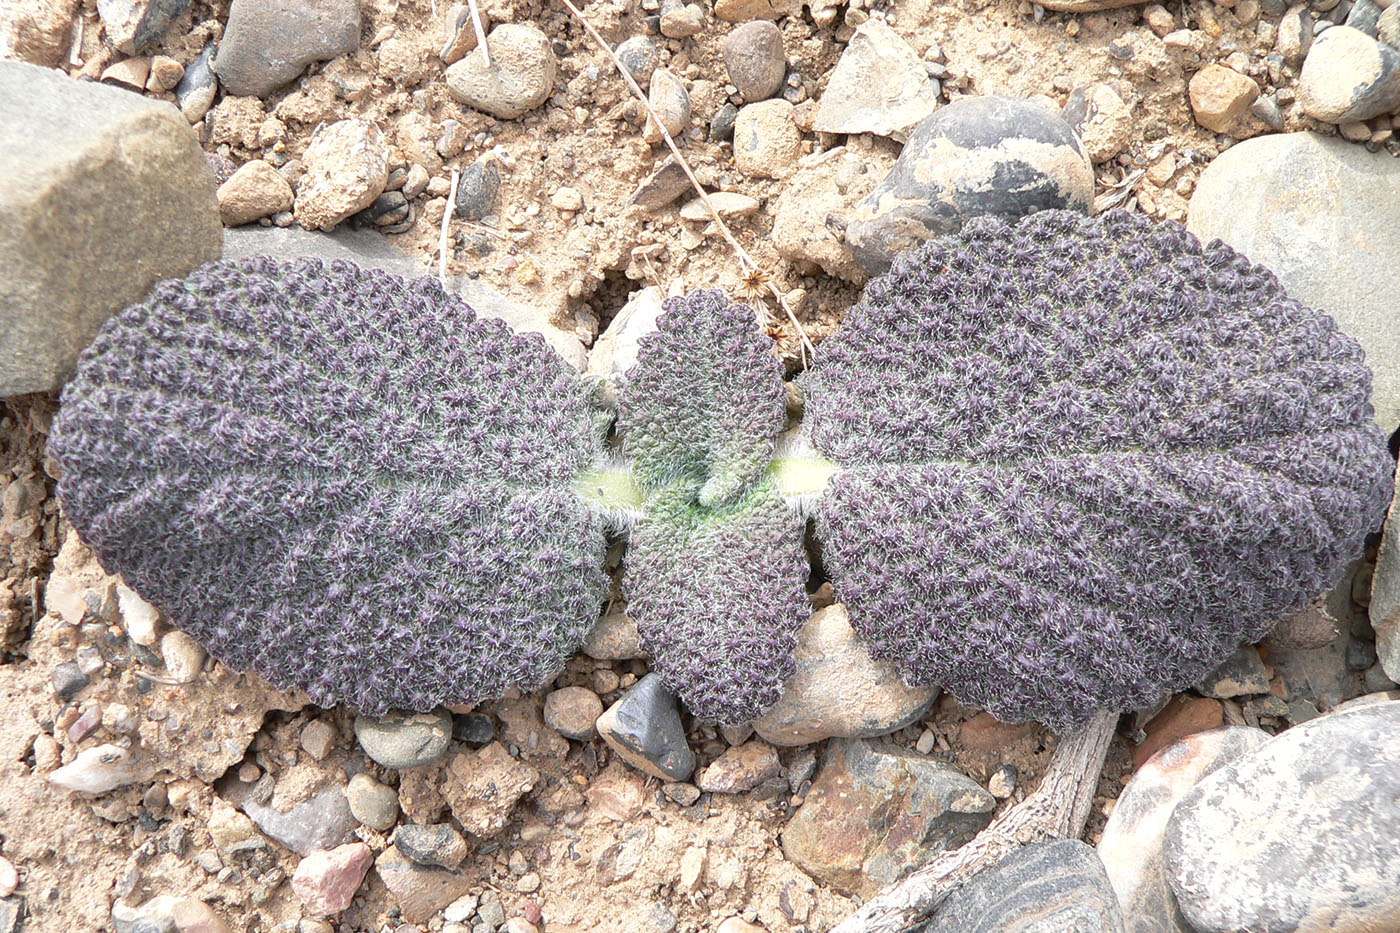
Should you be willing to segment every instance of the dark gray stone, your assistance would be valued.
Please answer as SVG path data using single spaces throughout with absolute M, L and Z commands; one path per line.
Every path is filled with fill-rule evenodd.
M 107 316 L 143 298 L 158 280 L 182 276 L 203 263 L 218 258 L 222 228 L 212 179 L 198 142 L 186 121 L 172 105 L 93 82 L 79 82 L 56 71 L 20 62 L 0 60 L 0 286 L 0 397 L 58 389 Z
M 55 666 L 52 671 L 51 678 L 55 694 L 60 701 L 66 703 L 78 694 L 90 681 L 80 668 L 76 661 L 65 661 Z
M 1391 930 L 1400 911 L 1400 779 L 1400 702 L 1388 701 L 1340 711 L 1287 730 L 1259 748 L 1232 761 L 1202 781 L 1178 803 L 1166 825 L 1163 849 L 1167 877 L 1187 920 L 1199 930 Z
M 493 159 L 483 159 L 475 162 L 464 171 L 459 179 L 456 198 L 456 215 L 464 220 L 479 221 L 495 212 L 501 183 L 499 169 Z
M 1016 851 L 981 872 L 947 898 L 929 922 L 917 929 L 924 933 L 1123 933 L 1125 921 L 1101 861 L 1091 847 L 1077 840 L 1061 840 L 1032 844 Z
M 1386 152 L 1372 152 L 1344 140 L 1301 132 L 1263 136 L 1243 141 L 1217 156 L 1202 174 L 1190 201 L 1187 227 L 1204 242 L 1218 237 L 1248 258 L 1274 271 L 1290 297 L 1333 316 L 1340 328 L 1360 341 L 1373 374 L 1372 403 L 1382 430 L 1389 433 L 1400 427 L 1400 327 L 1396 327 L 1395 296 L 1400 293 L 1400 199 L 1376 195 L 1400 185 L 1400 163 Z
M 212 62 L 217 47 L 209 42 L 186 68 L 174 91 L 177 104 L 188 122 L 198 123 L 213 103 L 218 87 L 218 81 L 212 67 Z
M 786 858 L 813 877 L 844 893 L 868 897 L 941 852 L 963 845 L 989 823 L 997 802 L 986 790 L 965 775 L 947 765 L 907 749 L 856 739 L 829 742 L 817 777 L 808 791 L 804 802 L 782 832 L 781 843 Z
M 97 8 L 109 41 L 119 50 L 129 55 L 141 53 L 158 40 L 172 21 L 189 7 L 191 0 L 98 0 Z
M 430 764 L 443 756 L 449 748 L 453 730 L 453 720 L 450 712 L 441 707 L 431 712 L 423 713 L 391 711 L 382 716 L 358 715 L 354 722 L 354 731 L 361 747 L 370 758 L 387 768 L 404 769 Z
M 1385 525 L 1371 584 L 1369 614 L 1376 640 L 1375 645 L 1383 672 L 1392 681 L 1400 681 L 1400 482 L 1397 482 Z
M 596 727 L 600 735 L 624 760 L 643 771 L 668 781 L 685 781 L 694 770 L 694 757 L 687 743 L 675 696 L 663 684 L 658 674 L 650 673 L 631 688 L 597 720 Z
M 709 133 L 710 139 L 714 141 L 727 141 L 732 139 L 736 120 L 739 110 L 734 104 L 726 102 L 719 107 L 710 122 Z
M 495 727 L 491 717 L 480 713 L 472 713 L 464 715 L 453 715 L 453 735 L 454 739 L 476 747 L 482 747 L 493 741 L 495 737 Z
M 786 61 L 782 33 L 774 22 L 763 20 L 754 20 L 736 27 L 721 41 L 721 49 L 728 76 L 746 102 L 764 100 L 776 93 L 782 85 L 786 69 Z
M 224 33 L 213 66 L 229 95 L 262 97 L 293 80 L 312 62 L 328 60 L 356 50 L 359 46 L 360 12 L 357 0 L 303 0 L 293 3 L 276 0 L 232 0 Z
M 408 218 L 410 209 L 407 199 L 401 191 L 391 190 L 380 194 L 370 206 L 354 215 L 351 219 L 353 224 L 361 226 L 374 226 L 383 227 L 397 225 Z
M 668 157 L 642 182 L 632 196 L 629 203 L 640 206 L 650 211 L 655 211 L 667 206 L 693 190 L 691 184 L 682 167 L 672 157 Z M 732 133 L 732 120 L 730 128 Z
M 1196 689 L 1206 697 L 1227 698 L 1268 693 L 1270 688 L 1268 672 L 1256 649 L 1251 646 L 1243 646 L 1202 678 Z
M 615 53 L 634 80 L 643 89 L 647 88 L 652 74 L 659 65 L 659 53 L 653 40 L 645 36 L 634 36 L 619 44 Z
M 408 824 L 401 825 L 395 833 L 393 843 L 403 855 L 418 864 L 456 870 L 468 853 L 467 844 L 461 835 L 448 823 L 430 825 Z
M 1094 187 L 1093 168 L 1068 123 L 1039 104 L 1007 97 L 964 97 L 938 110 L 914 130 L 890 173 L 856 208 L 846 227 L 846 239 L 858 264 L 871 276 L 887 271 L 894 256 L 933 236 L 956 232 L 969 218 L 989 214 L 1011 221 L 1040 210 L 1059 208 L 1090 210 Z
M 1357 0 L 1348 13 L 1345 20 L 1345 25 L 1359 30 L 1374 38 L 1378 36 L 1378 21 L 1383 9 L 1371 0 Z

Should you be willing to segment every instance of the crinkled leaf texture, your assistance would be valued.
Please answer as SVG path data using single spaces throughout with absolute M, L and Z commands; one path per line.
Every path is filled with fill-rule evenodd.
M 644 515 L 630 535 L 625 584 L 629 612 L 664 681 L 695 715 L 729 725 L 755 718 L 777 700 L 783 680 L 793 672 L 796 631 L 809 612 L 804 586 L 809 569 L 802 543 L 804 524 L 763 475 L 784 422 L 785 396 L 781 367 L 750 308 L 731 304 L 720 291 L 701 291 L 667 302 L 655 333 L 644 339 L 619 396 L 619 428 L 647 494 Z
M 941 683 L 960 700 L 1011 722 L 1037 718 L 1059 731 L 1083 723 L 1095 709 L 1130 709 L 1194 682 L 1211 666 L 1337 581 L 1383 515 L 1393 466 L 1368 401 L 1371 380 L 1360 347 L 1327 317 L 1287 298 L 1274 276 L 1217 242 L 1204 247 L 1180 226 L 1113 211 L 1099 218 L 1048 210 L 1011 225 L 986 218 L 969 223 L 960 236 L 932 240 L 872 283 L 823 352 L 805 388 L 814 446 L 845 468 L 828 490 L 818 524 L 827 569 L 855 627 L 877 656 L 897 662 L 911 683 Z
M 659 489 L 681 481 L 701 481 L 700 500 L 707 505 L 724 505 L 737 500 L 761 477 L 771 458 L 775 438 L 783 425 L 786 395 L 780 364 L 772 352 L 771 343 L 758 334 L 755 314 L 748 306 L 731 304 L 721 290 L 700 290 L 665 301 L 657 330 L 641 339 L 637 363 L 629 370 L 619 400 L 618 428 L 642 484 Z
M 368 713 L 488 700 L 509 688 L 534 689 L 555 676 L 586 635 L 605 591 L 603 531 L 576 496 L 571 483 L 598 456 L 601 440 L 582 380 L 536 335 L 516 336 L 499 320 L 477 320 L 469 307 L 428 278 L 412 280 L 347 264 L 304 260 L 283 264 L 263 258 L 208 264 L 181 281 L 162 282 L 145 301 L 108 320 L 65 391 L 50 445 L 62 468 L 60 495 L 71 523 L 102 561 L 230 667 L 255 669 L 277 685 L 303 687 L 319 705 L 343 704 Z

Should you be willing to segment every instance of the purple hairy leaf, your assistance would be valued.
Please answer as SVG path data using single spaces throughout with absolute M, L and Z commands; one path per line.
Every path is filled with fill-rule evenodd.
M 1333 320 L 1288 298 L 1274 276 L 1217 241 L 1204 247 L 1180 226 L 1117 211 L 1096 218 L 1047 210 L 1010 225 L 990 218 L 971 221 L 959 235 L 930 241 L 872 282 L 837 334 L 826 342 L 805 386 L 813 445 L 843 468 L 827 491 L 818 525 L 830 577 L 856 628 L 879 657 L 896 662 L 911 683 L 941 683 L 960 700 L 1009 721 L 1040 719 L 1059 731 L 1081 724 L 1097 709 L 1131 709 L 1193 682 L 1243 641 L 1257 640 L 1277 621 L 1335 583 L 1382 518 L 1394 468 L 1368 400 L 1371 380 L 1360 348 Z

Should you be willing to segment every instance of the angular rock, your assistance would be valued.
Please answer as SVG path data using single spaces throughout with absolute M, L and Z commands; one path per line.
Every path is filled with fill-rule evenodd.
M 217 797 L 213 800 L 207 826 L 212 842 L 221 850 L 230 854 L 264 848 L 267 844 L 250 819 L 222 798 Z
M 478 874 L 463 870 L 453 870 L 418 865 L 407 858 L 391 845 L 375 860 L 375 868 L 383 882 L 397 901 L 404 920 L 413 923 L 425 923 L 438 912 L 469 892 L 480 880 Z
M 736 794 L 751 790 L 781 774 L 782 768 L 776 750 L 769 744 L 756 740 L 729 748 L 722 755 L 701 771 L 696 780 L 697 788 L 703 792 L 729 794 Z
M 1333 26 L 1314 40 L 1301 69 L 1298 81 L 1298 99 L 1309 116 L 1325 122 L 1338 124 L 1365 120 L 1395 110 L 1400 104 L 1400 52 L 1356 29 L 1346 26 Z
M 218 87 L 218 81 L 212 67 L 212 61 L 216 48 L 212 43 L 205 46 L 192 63 L 186 67 L 174 90 L 177 104 L 186 120 L 192 124 L 200 122 L 214 102 Z
M 728 76 L 746 102 L 755 102 L 772 96 L 781 88 L 786 69 L 786 62 L 782 34 L 776 25 L 768 21 L 760 20 L 746 23 L 732 30 L 721 42 L 721 51 Z
M 993 215 L 1010 221 L 1040 210 L 1055 208 L 1088 211 L 1093 203 L 1093 168 L 1070 127 L 1064 120 L 1033 102 L 1002 97 L 965 97 L 941 109 L 914 130 L 889 175 L 860 203 L 847 226 L 846 237 L 856 261 L 870 275 L 886 272 L 894 256 L 933 236 L 956 232 L 970 216 Z
M 667 781 L 685 781 L 694 770 L 694 757 L 687 743 L 675 696 L 664 687 L 659 674 L 649 673 L 630 689 L 597 720 L 596 727 L 601 736 L 623 760 L 642 771 Z
M 1400 482 L 1397 487 L 1389 510 L 1372 580 L 1369 616 L 1376 635 L 1376 649 L 1381 667 L 1390 680 L 1400 682 Z
M 649 286 L 632 293 L 594 344 L 589 353 L 587 375 L 603 379 L 613 387 L 622 375 L 636 363 L 641 338 L 657 329 L 657 320 L 662 312 L 663 294 L 658 286 Z M 605 616 L 591 631 L 583 649 L 590 657 L 612 659 L 612 655 L 620 653 L 631 657 L 630 651 L 639 651 L 636 625 L 622 612 L 616 612 L 609 616 Z M 612 644 L 607 637 L 614 628 L 626 628 L 625 637 L 616 640 L 617 644 Z
M 938 94 L 919 56 L 893 29 L 879 20 L 870 19 L 858 28 L 839 59 L 821 99 L 813 128 L 820 132 L 853 134 L 870 133 L 902 140 L 938 108 Z
M 1114 158 L 1130 143 L 1134 129 L 1132 110 L 1113 85 L 1104 81 L 1074 88 L 1060 115 L 1077 133 L 1090 160 L 1096 164 Z
M 307 912 L 314 916 L 335 914 L 348 908 L 374 859 L 372 851 L 364 842 L 354 842 L 328 850 L 318 850 L 309 854 L 300 861 L 291 879 L 291 887 Z
M 1139 767 L 1160 750 L 1188 736 L 1216 728 L 1223 724 L 1223 709 L 1219 700 L 1180 694 L 1171 699 L 1159 713 L 1148 722 L 1145 728 L 1146 736 L 1142 743 L 1132 749 L 1131 753 L 1134 767 Z
M 733 148 L 735 165 L 743 173 L 773 178 L 782 177 L 790 172 L 801 155 L 801 136 L 795 124 L 793 105 L 785 100 L 766 100 L 744 106 L 737 114 L 733 134 Z
M 103 24 L 108 41 L 118 50 L 127 55 L 138 55 L 157 42 L 171 22 L 189 7 L 191 0 L 98 0 L 97 10 Z
M 708 222 L 712 219 L 711 206 L 721 218 L 748 216 L 757 212 L 760 206 L 758 199 L 737 192 L 720 191 L 707 194 L 709 204 L 698 197 L 682 206 L 679 212 L 681 219 L 696 222 Z
M 543 718 L 546 725 L 568 738 L 585 741 L 595 735 L 595 723 L 603 712 L 603 704 L 594 692 L 584 687 L 570 686 L 551 692 L 546 698 L 543 710 Z
M 456 3 L 448 7 L 444 20 L 444 44 L 438 54 L 444 65 L 454 64 L 478 46 L 478 35 L 472 19 L 470 5 L 463 3 Z M 490 31 L 490 18 L 484 13 L 480 13 L 483 31 Z
M 225 226 L 239 226 L 292 208 L 294 201 L 293 190 L 284 176 L 264 160 L 251 160 L 239 168 L 217 191 L 221 219 Z
M 468 221 L 479 221 L 495 212 L 501 183 L 500 173 L 494 156 L 476 160 L 460 176 L 454 207 L 456 215 Z
M 302 0 L 293 4 L 276 0 L 233 0 L 213 66 L 228 95 L 262 97 L 293 80 L 312 62 L 328 60 L 356 50 L 359 46 L 360 12 L 357 0 Z
M 1238 123 L 1249 113 L 1250 106 L 1260 94 L 1260 87 L 1250 78 L 1222 65 L 1212 63 L 1207 65 L 1191 77 L 1188 88 L 1191 105 L 1197 122 L 1213 132 L 1226 133 L 1237 128 Z
M 141 299 L 158 280 L 180 276 L 219 256 L 221 230 L 209 167 L 187 123 L 171 105 L 20 62 L 0 62 L 0 242 L 0 397 L 57 389 L 107 316 Z
M 394 789 L 379 782 L 364 772 L 351 776 L 346 791 L 347 803 L 354 818 L 364 825 L 384 833 L 393 827 L 399 814 L 398 794 Z
M 1276 46 L 1278 53 L 1282 55 L 1285 63 L 1291 67 L 1296 68 L 1302 64 L 1308 51 L 1310 50 L 1314 35 L 1312 14 L 1306 4 L 1297 4 L 1286 10 L 1279 22 Z
M 1394 844 L 1400 836 L 1400 702 L 1383 702 L 1328 715 L 1293 728 L 1221 768 L 1202 781 L 1178 804 L 1167 823 L 1163 849 L 1168 879 L 1187 920 L 1199 930 L 1276 929 L 1362 930 L 1391 928 L 1400 911 L 1400 848 Z
M 451 741 L 453 724 L 451 713 L 440 708 L 428 713 L 418 713 L 391 711 L 380 717 L 358 715 L 354 722 L 354 731 L 361 747 L 370 758 L 387 768 L 403 769 L 416 767 L 434 762 L 446 753 Z
M 178 933 L 232 933 L 231 928 L 216 911 L 203 901 L 193 897 L 186 897 L 178 900 L 171 911 Z M 3 926 L 0 926 L 0 933 L 3 933 Z
M 513 120 L 544 103 L 552 93 L 557 67 L 557 61 L 548 37 L 532 24 L 503 24 L 494 28 L 486 38 L 491 64 L 486 64 L 480 48 L 448 68 L 446 74 L 447 87 L 452 96 L 463 103 L 504 120 Z
M 259 802 L 250 796 L 236 800 L 237 804 L 266 835 L 297 854 L 305 856 L 318 849 L 333 849 L 352 839 L 355 824 L 344 789 L 338 785 L 332 785 L 285 810 L 279 810 L 275 806 Z
M 696 35 L 703 29 L 704 19 L 704 10 L 696 3 L 685 4 L 678 0 L 663 0 L 659 25 L 660 31 L 663 36 L 674 39 L 684 39 Z
M 1125 930 L 1123 914 L 1099 858 L 1091 847 L 1077 840 L 1059 840 L 1030 844 L 1011 853 L 989 868 L 981 871 L 947 898 L 928 923 L 918 928 L 919 933 L 1050 933 L 1054 931 L 1073 931 L 1077 933 L 1121 933 Z
M 834 740 L 828 744 L 821 770 L 798 811 L 780 835 L 784 855 L 809 875 L 841 892 L 866 897 L 897 880 L 938 853 L 964 844 L 989 823 L 997 801 L 984 789 L 957 770 L 906 750 L 876 746 L 863 740 Z
M 1205 243 L 1216 236 L 1250 259 L 1272 270 L 1292 298 L 1333 316 L 1341 328 L 1360 341 L 1373 374 L 1372 403 L 1382 430 L 1390 433 L 1400 426 L 1400 328 L 1395 327 L 1394 296 L 1400 292 L 1400 200 L 1377 197 L 1376 192 L 1400 184 L 1400 163 L 1383 152 L 1372 153 L 1344 141 L 1301 132 L 1259 137 L 1241 142 L 1217 156 L 1202 174 L 1190 202 L 1187 227 Z M 1255 205 L 1248 211 L 1239 210 L 1241 204 Z
M 1329 611 L 1324 600 L 1319 599 L 1308 607 L 1280 621 L 1264 640 L 1262 644 L 1270 650 L 1313 649 L 1327 646 L 1335 640 L 1339 632 L 1338 621 Z
M 151 898 L 138 906 L 131 906 L 123 899 L 114 900 L 111 912 L 113 928 L 117 933 L 177 933 L 175 922 L 174 911 L 179 899 L 173 895 L 163 894 Z
M 450 761 L 442 787 L 442 792 L 453 814 L 467 832 L 481 839 L 492 837 L 503 829 L 517 800 L 536 786 L 541 778 L 539 772 L 531 765 L 513 758 L 500 742 L 494 742 L 479 750 L 455 754 Z
M 1161 750 L 1137 770 L 1121 794 L 1103 830 L 1097 851 L 1126 918 L 1126 928 L 1133 933 L 1193 933 L 1180 911 L 1165 876 L 1162 855 L 1162 838 L 1168 820 L 1177 803 L 1204 777 L 1243 754 L 1261 746 L 1272 737 L 1261 730 L 1244 726 L 1220 728 L 1192 735 Z
M 820 269 L 833 276 L 857 282 L 865 280 L 866 273 L 855 260 L 844 236 L 844 225 L 839 219 L 851 214 L 860 200 L 868 194 L 893 166 L 894 158 L 882 150 L 856 152 L 851 146 L 840 146 L 826 152 L 804 157 L 784 188 L 774 209 L 773 242 L 780 255 L 805 275 Z
M 129 750 L 115 745 L 105 744 L 84 749 L 69 763 L 49 773 L 46 777 L 50 783 L 68 790 L 91 794 L 99 794 L 149 778 L 151 771 L 150 767 L 134 760 Z
M 456 869 L 469 853 L 466 841 L 449 823 L 431 825 L 409 824 L 401 825 L 395 833 L 393 843 L 399 852 L 417 864 L 452 869 Z
M 753 723 L 756 732 L 770 743 L 787 746 L 811 744 L 832 737 L 867 738 L 887 734 L 917 721 L 928 709 L 939 691 L 936 687 L 907 687 L 892 664 L 872 661 L 864 644 L 857 639 L 844 606 L 838 603 L 817 611 L 799 628 L 795 650 L 796 672 L 785 682 L 779 702 Z
M 314 134 L 302 158 L 304 173 L 295 200 L 296 219 L 303 228 L 328 230 L 357 212 L 371 205 L 384 190 L 388 176 L 389 148 L 379 128 L 366 120 L 350 119 L 320 127 Z

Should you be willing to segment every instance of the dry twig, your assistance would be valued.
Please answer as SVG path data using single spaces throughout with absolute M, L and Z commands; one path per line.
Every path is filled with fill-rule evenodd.
M 454 168 L 451 175 L 448 200 L 441 223 L 439 243 L 439 280 L 444 289 L 447 289 L 446 272 L 446 266 L 447 262 L 446 253 L 450 220 L 456 208 L 456 196 L 460 175 L 460 169 Z
M 930 915 L 952 891 L 1020 846 L 1050 839 L 1077 838 L 1082 832 L 1119 714 L 1100 711 L 1084 728 L 1064 737 L 1054 753 L 1049 769 L 1037 790 L 1006 812 L 964 846 L 940 856 L 869 901 L 835 928 L 830 933 L 898 933 Z
M 746 280 L 760 282 L 765 285 L 798 334 L 801 342 L 802 362 L 806 366 L 808 352 L 816 352 L 813 344 L 771 276 L 761 269 L 735 237 L 717 211 L 673 138 L 651 106 L 646 95 L 606 41 L 571 0 L 560 0 L 575 17 L 594 41 L 609 57 L 631 91 L 642 104 L 668 147 L 702 201 L 709 210 L 717 227 L 738 258 L 743 276 Z

